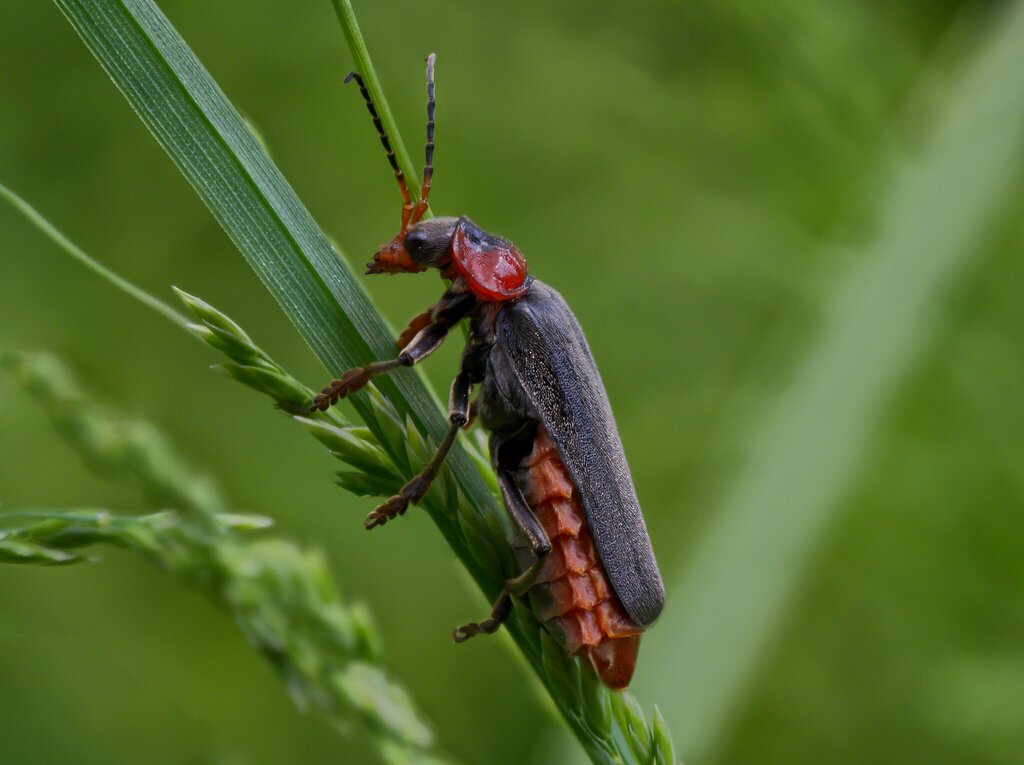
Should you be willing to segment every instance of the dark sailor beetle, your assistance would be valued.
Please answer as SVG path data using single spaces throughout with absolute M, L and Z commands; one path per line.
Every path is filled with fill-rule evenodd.
M 476 415 L 490 433 L 490 453 L 507 510 L 527 547 L 521 551 L 522 573 L 507 582 L 488 619 L 457 628 L 453 637 L 458 643 L 476 634 L 494 632 L 510 614 L 513 596 L 529 596 L 535 611 L 570 655 L 585 654 L 604 683 L 615 690 L 625 688 L 633 675 L 641 634 L 658 616 L 664 604 L 664 589 L 605 390 L 579 324 L 560 294 L 528 274 L 525 259 L 510 242 L 485 232 L 466 217 L 423 218 L 432 177 L 434 116 L 433 54 L 427 60 L 428 124 L 422 198 L 414 205 L 362 77 L 354 73 L 397 178 L 404 201 L 400 233 L 375 254 L 367 273 L 419 272 L 434 266 L 452 284 L 433 307 L 413 319 L 398 341 L 402 351 L 397 358 L 350 370 L 322 390 L 312 407 L 323 411 L 379 374 L 415 365 L 440 346 L 454 324 L 467 317 L 471 327 L 459 370 L 450 390 L 449 429 L 436 454 L 418 475 L 365 519 L 367 529 L 383 524 L 422 499 L 461 429 Z M 470 405 L 471 388 L 479 385 L 479 397 Z

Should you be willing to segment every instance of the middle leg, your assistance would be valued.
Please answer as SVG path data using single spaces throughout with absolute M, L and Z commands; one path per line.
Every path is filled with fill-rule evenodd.
M 452 383 L 450 395 L 449 418 L 449 428 L 437 451 L 419 474 L 403 486 L 399 493 L 391 497 L 367 516 L 364 524 L 367 529 L 372 529 L 405 512 L 410 504 L 418 504 L 426 493 L 441 467 L 457 437 L 459 430 L 468 422 L 470 406 L 469 401 L 472 384 L 469 373 L 462 370 Z

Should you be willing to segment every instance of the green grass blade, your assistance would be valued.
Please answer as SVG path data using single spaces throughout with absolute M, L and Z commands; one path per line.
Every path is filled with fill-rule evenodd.
M 350 0 L 331 0 L 348 46 L 373 101 L 404 177 L 413 201 L 419 198 L 418 175 L 407 151 L 385 95 L 381 86 L 358 25 Z M 431 215 L 428 208 L 427 216 Z
M 141 118 L 192 185 L 331 374 L 395 354 L 394 336 L 371 304 L 348 265 L 338 255 L 232 105 L 158 8 L 148 0 L 55 0 L 66 16 Z M 404 416 L 408 413 L 419 428 L 439 441 L 446 427 L 437 403 L 417 374 L 405 372 L 379 382 L 379 386 Z M 475 507 L 496 509 L 495 499 L 463 450 L 458 444 L 449 459 L 457 480 Z M 367 414 L 370 405 L 358 396 L 352 402 L 361 415 Z
M 669 668 L 647 689 L 681 727 L 680 746 L 693 762 L 713 759 L 764 651 L 783 622 L 786 608 L 801 584 L 809 558 L 857 475 L 886 404 L 928 347 L 937 324 L 934 312 L 944 290 L 974 256 L 979 230 L 991 222 L 1009 185 L 1020 175 L 1024 135 L 1024 3 L 1018 2 L 999 18 L 948 91 L 948 97 L 916 154 L 896 158 L 886 191 L 878 198 L 878 234 L 850 260 L 855 264 L 821 303 L 825 312 L 819 335 L 749 441 L 747 464 L 727 490 L 722 503 L 682 575 L 668 582 L 669 616 L 651 635 L 644 660 Z
M 323 555 L 280 538 L 251 534 L 273 524 L 268 517 L 228 511 L 228 503 L 211 477 L 190 467 L 167 437 L 151 423 L 134 418 L 98 402 L 80 387 L 72 369 L 50 352 L 20 353 L 0 350 L 0 368 L 43 407 L 66 442 L 94 472 L 116 479 L 129 479 L 159 507 L 171 502 L 180 508 L 128 516 L 96 508 L 0 511 L 0 564 L 62 565 L 90 560 L 94 546 L 111 545 L 130 549 L 180 582 L 199 589 L 230 614 L 253 648 L 272 663 L 300 708 L 320 708 L 341 732 L 355 719 L 362 720 L 386 763 L 441 763 L 426 751 L 433 746 L 433 737 L 406 691 L 385 673 L 376 629 L 362 605 L 346 603 L 337 592 Z
M 184 317 L 172 308 L 101 264 L 85 252 L 58 230 L 34 208 L 17 194 L 4 185 L 0 183 L 0 197 L 8 202 L 61 248 L 89 269 L 114 285 L 119 289 L 143 303 L 181 327 L 186 327 L 187 321 Z

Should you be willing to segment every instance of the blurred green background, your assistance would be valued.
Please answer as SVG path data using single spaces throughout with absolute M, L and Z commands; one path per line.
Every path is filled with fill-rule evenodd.
M 466 215 L 517 242 L 538 277 L 558 287 L 578 314 L 603 373 L 668 589 L 668 607 L 643 649 L 633 689 L 646 709 L 658 702 L 688 763 L 1020 763 L 1024 754 L 1024 395 L 1024 223 L 1024 58 L 1024 3 L 798 1 L 486 3 L 357 3 L 360 23 L 408 147 L 419 162 L 423 117 L 422 56 L 438 52 L 435 212 Z M 434 722 L 442 748 L 467 762 L 562 762 L 575 752 L 501 638 L 453 647 L 450 628 L 486 612 L 427 517 L 415 512 L 369 536 L 360 527 L 369 504 L 333 487 L 331 458 L 258 396 L 207 371 L 219 359 L 182 332 L 85 272 L 6 207 L 0 209 L 0 343 L 9 348 L 53 350 L 72 363 L 98 396 L 159 424 L 196 463 L 217 477 L 239 508 L 274 516 L 279 532 L 326 550 L 342 592 L 369 605 L 385 637 L 388 663 Z M 130 555 L 107 552 L 99 563 L 67 569 L 0 567 L 0 762 L 360 762 L 373 757 L 358 729 L 346 738 L 292 706 L 279 679 L 218 610 Z M 173 283 L 225 310 L 292 374 L 315 386 L 326 374 L 54 6 L 1 0 L 0 18 L 0 177 L 105 264 L 167 300 Z M 356 90 L 340 86 L 351 64 L 329 2 L 162 2 L 161 6 L 237 107 L 250 119 L 316 219 L 357 266 L 394 233 L 400 209 L 394 183 Z M 94 477 L 77 462 L 26 395 L 0 379 L 0 498 L 5 508 L 93 505 L 144 511 L 132 489 Z M 441 288 L 436 278 L 378 277 L 363 282 L 395 327 L 432 302 Z M 437 390 L 445 390 L 460 351 L 453 342 L 423 367 Z

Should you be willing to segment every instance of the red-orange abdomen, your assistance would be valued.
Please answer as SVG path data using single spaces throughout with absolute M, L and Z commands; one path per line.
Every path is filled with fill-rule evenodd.
M 538 614 L 570 655 L 584 652 L 602 681 L 612 689 L 623 690 L 632 678 L 643 628 L 630 621 L 609 585 L 607 576 L 594 547 L 578 494 L 550 436 L 539 424 L 532 452 L 520 464 L 520 474 L 527 502 L 547 534 L 551 544 L 551 550 L 530 592 Z

